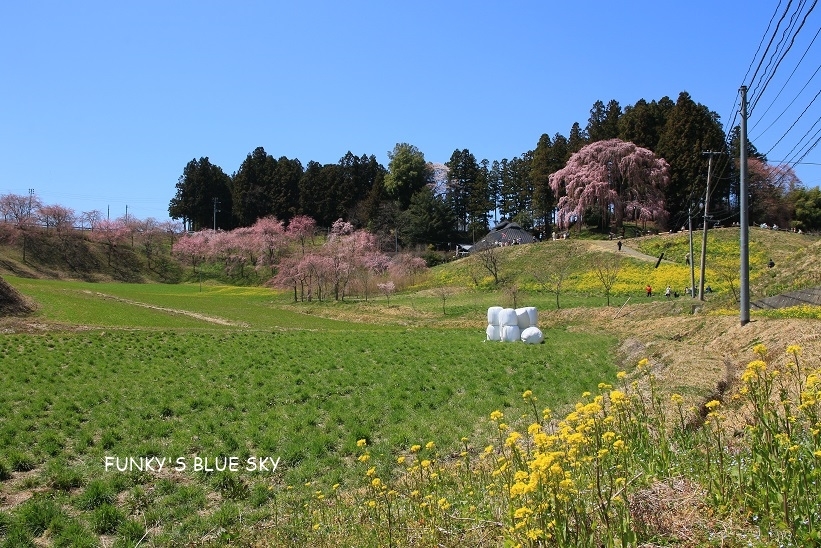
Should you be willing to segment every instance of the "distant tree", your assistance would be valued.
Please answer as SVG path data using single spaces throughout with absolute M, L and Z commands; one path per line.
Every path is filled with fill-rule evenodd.
M 750 193 L 749 206 L 749 217 L 751 222 L 773 224 L 783 228 L 789 227 L 792 220 L 794 210 L 788 198 L 792 192 L 801 187 L 801 183 L 795 175 L 792 169 L 787 166 L 772 166 L 756 158 L 748 158 L 748 188 Z
M 672 221 L 676 227 L 686 219 L 688 209 L 702 198 L 706 189 L 708 162 L 703 158 L 702 151 L 724 151 L 724 133 L 717 114 L 700 104 L 696 104 L 686 92 L 681 92 L 674 107 L 670 111 L 655 150 L 656 155 L 664 159 L 670 165 L 670 181 L 665 190 L 665 201 Z M 723 173 L 713 171 L 712 176 L 716 182 L 723 180 Z M 713 189 L 719 188 L 714 184 Z
M 556 199 L 549 180 L 550 175 L 563 167 L 569 157 L 567 146 L 567 140 L 557 133 L 555 142 L 546 134 L 542 134 L 532 155 L 530 175 L 533 187 L 533 198 L 534 222 L 547 234 L 551 232 L 552 218 L 556 203 Z
M 456 291 L 454 288 L 446 286 L 439 286 L 434 289 L 434 293 L 441 299 L 442 303 L 442 307 L 443 315 L 446 315 L 446 302 L 449 297 L 456 293 Z
M 617 227 L 622 226 L 623 220 L 645 221 L 664 218 L 664 190 L 669 179 L 669 167 L 665 161 L 656 157 L 651 151 L 617 139 L 591 143 L 571 157 L 566 166 L 550 176 L 551 186 L 555 194 L 560 196 L 558 206 L 560 218 L 566 220 L 572 218 L 581 218 L 587 208 L 597 208 L 605 218 L 612 212 Z
M 450 160 L 446 164 L 448 170 L 447 201 L 457 221 L 457 229 L 462 232 L 478 232 L 483 235 L 487 230 L 487 213 L 491 208 L 486 174 L 480 167 L 473 154 L 467 149 L 457 150 L 452 153 Z
M 795 228 L 804 231 L 817 231 L 821 230 L 821 190 L 818 187 L 807 190 L 802 188 L 795 191 L 793 197 L 795 212 Z
M 73 210 L 59 205 L 49 205 L 40 207 L 37 213 L 37 217 L 42 226 L 47 229 L 54 228 L 58 232 L 63 232 L 73 228 L 75 219 L 75 214 Z
M 283 222 L 270 215 L 257 220 L 255 224 L 251 227 L 254 244 L 258 249 L 258 255 L 256 263 L 257 268 L 270 268 L 271 276 L 275 276 L 275 268 L 286 246 L 286 233 Z
M 610 306 L 610 297 L 613 287 L 617 281 L 621 265 L 621 260 L 620 256 L 614 253 L 600 253 L 591 256 L 592 270 L 603 287 L 607 302 L 607 306 Z
M 178 257 L 182 260 L 190 263 L 195 273 L 197 266 L 208 259 L 211 254 L 212 247 L 210 241 L 217 233 L 209 228 L 198 232 L 183 235 L 172 245 L 172 254 Z
M 572 125 L 568 140 L 568 146 L 570 154 L 577 152 L 587 145 L 589 141 L 587 135 L 580 127 L 579 123 L 577 122 Z
M 298 159 L 292 159 L 282 156 L 277 160 L 273 171 L 271 184 L 268 190 L 271 206 L 270 215 L 287 223 L 293 217 L 298 214 L 300 205 L 299 194 L 299 183 L 304 171 L 302 164 Z
M 475 254 L 479 263 L 493 278 L 495 285 L 498 285 L 500 280 L 500 273 L 503 262 L 503 259 L 501 251 L 497 246 L 490 245 L 477 251 Z
M 406 253 L 397 253 L 392 259 L 388 267 L 388 270 L 391 276 L 397 283 L 403 287 L 408 285 L 412 286 L 415 285 L 417 277 L 428 269 L 426 262 L 422 258 Z
M 385 295 L 388 302 L 390 302 L 390 297 L 395 291 L 396 287 L 393 281 L 389 281 L 382 283 L 378 283 L 377 288 Z
M 590 116 L 586 130 L 590 142 L 613 139 L 618 137 L 619 130 L 618 125 L 622 112 L 619 103 L 614 100 L 610 100 L 606 106 L 602 101 L 596 101 L 590 112 Z
M 399 214 L 398 230 L 401 240 L 409 245 L 420 244 L 440 244 L 450 242 L 454 231 L 455 220 L 452 211 L 442 196 L 435 195 L 430 187 L 424 187 L 414 194 L 407 210 Z
M 26 195 L 8 194 L 0 195 L 0 212 L 3 216 L 5 221 L 14 223 L 18 227 L 22 227 L 30 223 L 36 219 L 37 212 L 42 205 L 39 197 L 33 194 Z
M 82 228 L 86 228 L 87 225 L 92 232 L 103 218 L 103 214 L 98 210 L 91 210 L 93 211 L 82 212 L 78 219 Z
M 563 290 L 564 283 L 569 273 L 573 270 L 580 260 L 582 248 L 576 240 L 561 240 L 551 244 L 550 263 L 548 268 L 533 265 L 529 269 L 529 273 L 541 288 L 555 295 L 557 309 L 560 309 L 560 295 Z
M 384 179 L 384 185 L 388 195 L 399 202 L 401 209 L 406 209 L 410 203 L 410 199 L 414 194 L 432 181 L 432 174 L 430 166 L 425 160 L 424 154 L 416 147 L 407 143 L 398 143 L 388 155 L 390 160 L 388 168 L 389 172 Z
M 289 221 L 286 232 L 287 236 L 300 244 L 301 253 L 304 257 L 306 242 L 310 239 L 312 239 L 316 231 L 316 222 L 313 218 L 303 215 L 299 215 L 294 217 Z
M 649 104 L 643 99 L 637 101 L 635 105 L 626 107 L 618 123 L 618 138 L 625 141 L 630 141 L 640 147 L 655 151 L 670 112 L 675 105 L 666 95 L 658 102 L 652 100 Z
M 232 209 L 231 178 L 223 172 L 222 168 L 211 163 L 208 157 L 202 157 L 198 160 L 193 159 L 186 165 L 176 185 L 176 193 L 170 202 L 168 211 L 171 219 L 182 220 L 189 230 L 196 230 L 213 227 L 214 221 L 215 199 L 217 203 L 216 223 L 219 228 L 228 229 L 232 228 L 231 213 Z
M 121 219 L 112 221 L 107 219 L 99 222 L 96 230 L 92 232 L 92 238 L 106 246 L 108 266 L 111 266 L 112 257 L 118 247 L 124 243 L 130 233 L 130 229 L 126 225 Z
M 271 155 L 267 154 L 263 147 L 258 147 L 248 155 L 233 178 L 232 193 L 233 210 L 234 216 L 239 226 L 251 226 L 259 218 L 271 215 L 273 211 L 272 192 L 276 184 L 275 177 L 277 162 Z

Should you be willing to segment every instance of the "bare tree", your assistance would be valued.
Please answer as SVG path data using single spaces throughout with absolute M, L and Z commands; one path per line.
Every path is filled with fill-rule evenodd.
M 434 292 L 442 301 L 442 305 L 443 315 L 446 315 L 446 311 L 445 307 L 446 301 L 455 292 L 454 288 L 445 286 L 440 286 L 435 289 Z
M 500 247 L 491 245 L 483 248 L 476 253 L 479 262 L 493 277 L 495 286 L 499 284 L 499 274 L 502 262 Z
M 610 295 L 613 287 L 617 280 L 621 264 L 621 257 L 614 253 L 601 253 L 593 255 L 592 260 L 593 264 L 593 270 L 604 289 L 607 301 L 607 306 L 610 306 Z
M 541 265 L 535 265 L 530 268 L 530 274 L 541 288 L 555 295 L 557 309 L 560 309 L 560 297 L 565 279 L 578 263 L 581 252 L 581 246 L 579 242 L 574 240 L 561 240 L 550 244 L 550 261 L 546 269 Z

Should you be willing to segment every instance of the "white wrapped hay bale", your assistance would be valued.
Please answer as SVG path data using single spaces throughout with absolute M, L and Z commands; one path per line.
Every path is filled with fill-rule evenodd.
M 515 310 L 511 308 L 503 308 L 499 313 L 499 326 L 518 326 L 518 320 L 517 315 Z
M 517 325 L 505 325 L 501 327 L 501 340 L 504 342 L 515 342 L 519 340 L 521 335 L 521 331 Z
M 488 308 L 487 317 L 488 321 L 488 325 L 493 326 L 500 326 L 499 319 L 499 314 L 504 309 L 500 306 L 493 306 Z
M 538 313 L 536 307 L 525 307 L 525 311 L 526 310 L 529 317 L 529 323 L 528 327 L 536 327 L 538 324 Z
M 525 329 L 530 326 L 530 317 L 528 313 L 527 308 L 518 308 L 516 310 L 517 320 L 517 324 L 520 329 L 521 330 Z
M 520 336 L 522 341 L 527 344 L 539 344 L 544 341 L 544 337 L 542 331 L 538 327 L 532 326 L 521 331 Z
M 501 327 L 497 325 L 488 325 L 486 331 L 487 336 L 487 340 L 492 341 L 501 341 Z

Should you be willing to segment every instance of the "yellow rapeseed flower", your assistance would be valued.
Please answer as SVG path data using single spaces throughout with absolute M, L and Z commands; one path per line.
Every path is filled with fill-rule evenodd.
M 532 392 L 531 390 L 527 390 L 523 392 L 522 397 L 526 400 L 532 397 Z
M 501 411 L 496 410 L 492 412 L 491 412 L 490 416 L 491 420 L 496 421 L 498 421 L 502 419 L 504 415 Z
M 684 399 L 680 394 L 675 393 L 671 395 L 671 402 L 677 405 L 681 405 L 683 403 Z
M 435 448 L 435 444 L 433 441 L 429 441 L 426 445 L 425 447 L 427 450 L 431 450 Z
M 363 447 L 367 445 L 367 443 L 366 439 L 359 439 L 356 443 L 357 447 Z
M 357 460 L 360 462 L 366 462 L 370 459 L 370 455 L 366 453 L 361 455 L 360 455 Z
M 421 445 L 417 444 L 414 445 L 410 447 L 411 452 L 415 453 L 421 450 Z
M 397 458 L 397 463 L 399 464 L 403 464 L 405 461 L 406 460 L 405 456 L 401 456 Z
M 758 355 L 762 357 L 766 356 L 767 352 L 767 347 L 763 344 L 758 344 L 753 347 L 753 352 Z
M 786 350 L 787 355 L 799 356 L 802 352 L 802 348 L 798 345 L 789 345 Z
M 427 459 L 423 459 L 420 464 L 423 469 L 429 468 L 431 464 L 431 460 Z

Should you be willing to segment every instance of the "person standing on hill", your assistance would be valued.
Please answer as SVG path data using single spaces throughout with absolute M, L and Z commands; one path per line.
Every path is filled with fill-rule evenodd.
M 646 295 L 647 297 L 651 297 L 652 295 L 652 289 L 651 285 L 648 284 L 645 289 L 646 289 Z
M 623 244 L 622 244 L 621 240 L 618 240 L 617 243 L 617 247 L 619 252 L 621 251 L 622 247 Z

